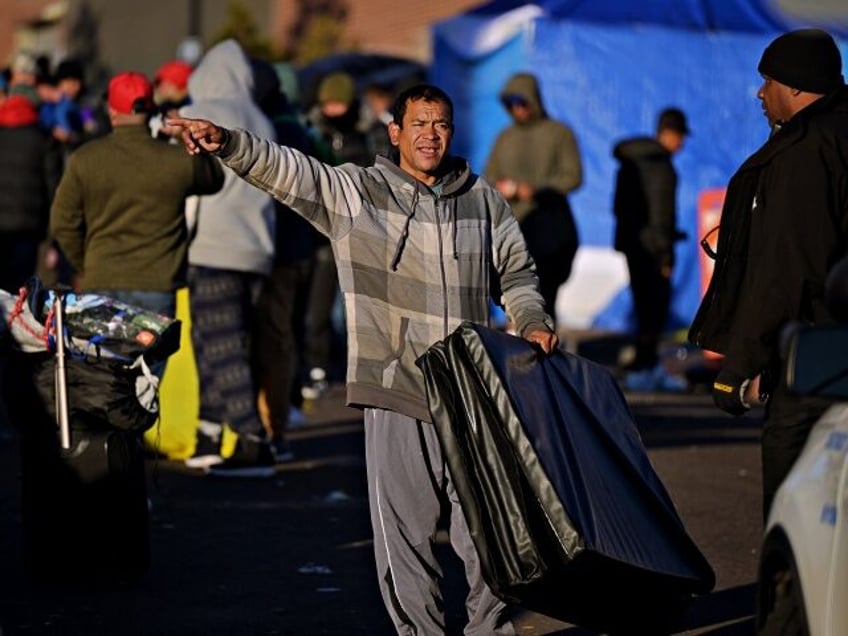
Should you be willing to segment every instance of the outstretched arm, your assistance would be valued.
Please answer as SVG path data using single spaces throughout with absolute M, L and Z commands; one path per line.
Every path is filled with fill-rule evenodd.
M 225 146 L 229 138 L 229 132 L 225 129 L 208 120 L 173 117 L 166 120 L 165 124 L 170 127 L 181 129 L 179 135 L 188 153 L 194 155 L 204 152 L 217 153 Z

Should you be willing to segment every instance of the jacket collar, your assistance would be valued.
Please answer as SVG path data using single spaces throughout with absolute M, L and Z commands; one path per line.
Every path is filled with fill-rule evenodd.
M 777 155 L 802 139 L 806 135 L 810 121 L 821 114 L 848 106 L 848 87 L 843 86 L 824 96 L 800 111 L 776 133 L 757 151 L 746 160 L 740 168 L 740 171 L 757 168 L 768 163 Z

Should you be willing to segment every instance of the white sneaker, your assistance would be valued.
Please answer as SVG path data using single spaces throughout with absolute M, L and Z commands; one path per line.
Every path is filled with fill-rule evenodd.
M 328 385 L 326 378 L 326 372 L 323 368 L 312 368 L 310 372 L 309 382 L 303 385 L 300 392 L 304 400 L 317 400 L 326 392 Z
M 223 463 L 224 459 L 220 454 L 206 454 L 202 455 L 194 455 L 185 459 L 184 463 L 187 467 L 197 469 L 206 469 Z

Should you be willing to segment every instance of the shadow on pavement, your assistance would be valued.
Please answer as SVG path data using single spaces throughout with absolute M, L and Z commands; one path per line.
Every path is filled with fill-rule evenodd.
M 148 493 L 151 500 L 152 568 L 145 578 L 132 585 L 50 587 L 28 583 L 21 560 L 20 458 L 16 438 L 0 444 L 0 628 L 2 636 L 138 636 L 359 635 L 377 636 L 393 634 L 379 595 L 374 573 L 360 413 L 343 406 L 340 392 L 309 412 L 307 425 L 291 435 L 296 461 L 280 466 L 275 478 L 260 480 L 201 477 L 176 462 L 150 459 L 147 464 Z M 699 400 L 635 402 L 633 406 L 648 445 L 675 447 L 708 441 L 718 445 L 730 432 L 733 443 L 754 444 L 754 421 L 721 420 L 708 413 Z M 753 633 L 754 584 L 720 590 L 694 602 L 681 627 L 682 633 L 730 636 Z M 461 564 L 442 539 L 438 546 L 445 572 L 446 612 L 452 634 L 460 634 L 465 590 Z M 527 611 L 518 618 L 519 634 L 584 636 L 592 633 Z M 62 528 L 56 528 L 56 540 L 62 542 Z
M 682 633 L 719 636 L 752 636 L 755 632 L 755 619 L 753 614 L 756 603 L 757 584 L 750 584 L 722 590 L 695 599 L 689 608 L 679 628 Z

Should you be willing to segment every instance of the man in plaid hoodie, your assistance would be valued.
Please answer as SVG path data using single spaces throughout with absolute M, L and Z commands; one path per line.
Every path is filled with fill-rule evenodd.
M 244 179 L 274 196 L 308 220 L 331 240 L 345 302 L 348 337 L 347 404 L 364 408 L 369 495 L 379 583 L 386 607 L 399 634 L 443 634 L 445 625 L 439 581 L 442 571 L 432 551 L 442 501 L 448 499 L 451 507 L 451 543 L 464 562 L 470 590 L 466 604 L 469 618 L 464 634 L 513 634 L 513 627 L 504 614 L 505 604 L 495 597 L 482 578 L 479 561 L 445 464 L 427 404 L 423 375 L 414 361 L 465 321 L 486 324 L 491 283 L 499 284 L 504 305 L 518 333 L 549 353 L 558 345 L 551 318 L 545 313 L 532 262 L 510 207 L 496 190 L 471 171 L 466 161 L 448 154 L 453 131 L 453 107 L 449 96 L 435 86 L 417 85 L 398 95 L 388 129 L 396 160 L 378 157 L 372 167 L 362 168 L 349 163 L 333 168 L 301 153 L 240 130 L 227 130 L 205 120 L 173 119 L 169 123 L 183 127 L 183 140 L 189 153 L 212 152 Z

